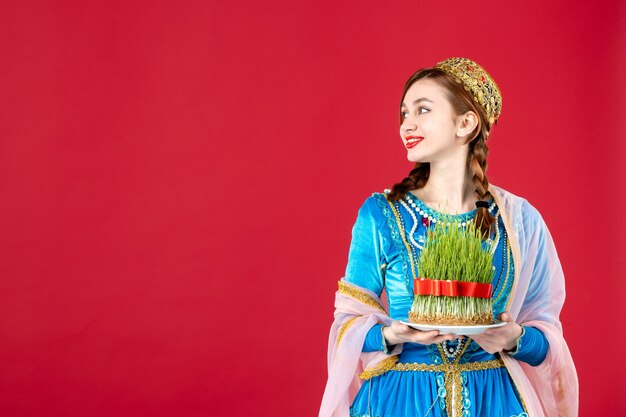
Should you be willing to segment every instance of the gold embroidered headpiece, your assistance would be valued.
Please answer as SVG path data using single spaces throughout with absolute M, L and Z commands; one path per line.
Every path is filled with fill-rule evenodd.
M 435 67 L 440 69 L 453 76 L 458 83 L 463 83 L 465 91 L 469 91 L 473 94 L 475 102 L 479 103 L 488 115 L 490 127 L 495 123 L 500 115 L 502 107 L 502 99 L 500 91 L 494 80 L 487 72 L 487 71 L 475 62 L 469 59 L 460 57 L 454 57 L 438 63 Z

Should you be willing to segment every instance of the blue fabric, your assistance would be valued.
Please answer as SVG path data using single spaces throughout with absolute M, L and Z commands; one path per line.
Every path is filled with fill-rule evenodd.
M 353 230 L 345 277 L 347 281 L 369 289 L 379 296 L 386 289 L 390 317 L 406 321 L 413 299 L 413 277 L 408 250 L 414 260 L 419 258 L 419 246 L 424 244 L 428 227 L 420 221 L 421 217 L 416 213 L 417 224 L 409 212 L 411 202 L 419 210 L 436 218 L 441 214 L 431 209 L 409 192 L 404 203 L 393 202 L 399 218 L 395 217 L 383 193 L 375 193 L 361 205 Z M 364 383 L 350 408 L 351 416 L 423 416 L 431 407 L 429 416 L 446 416 L 444 373 L 420 370 L 401 371 L 391 370 Z M 504 367 L 490 369 L 462 371 L 464 416 L 523 416 L 524 410 L 513 382 Z M 500 236 L 494 255 L 493 302 L 494 319 L 498 317 L 506 307 L 513 283 L 514 264 L 503 222 L 499 216 L 498 225 Z M 514 357 L 534 365 L 541 363 L 547 354 L 548 344 L 542 331 L 527 326 Z M 397 363 L 432 365 L 441 365 L 451 361 L 437 345 L 424 345 L 406 342 Z M 463 343 L 467 346 L 458 360 L 459 364 L 492 361 L 500 356 L 487 353 L 469 337 Z M 365 352 L 384 349 L 380 325 L 376 325 L 369 331 L 363 346 Z M 470 221 L 476 210 L 453 216 L 458 221 Z M 400 235 L 401 228 L 409 242 L 409 234 L 414 239 L 407 248 Z M 442 347 L 454 350 L 458 342 L 453 340 Z M 492 214 L 499 212 L 496 206 Z
M 366 337 L 363 348 L 363 352 L 368 352 L 380 350 L 383 351 L 384 349 L 382 333 L 382 329 L 383 325 L 381 324 L 375 324 L 369 331 Z
M 534 366 L 541 364 L 547 355 L 548 345 L 547 339 L 542 331 L 534 327 L 528 326 L 524 326 L 524 334 L 518 341 L 517 349 L 509 353 L 510 356 Z

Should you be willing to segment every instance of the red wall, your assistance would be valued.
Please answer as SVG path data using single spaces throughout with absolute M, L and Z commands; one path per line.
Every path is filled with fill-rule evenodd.
M 488 175 L 492 182 L 525 197 L 541 211 L 555 239 L 567 280 L 568 296 L 561 320 L 581 377 L 581 416 L 618 415 L 625 407 L 622 349 L 626 340 L 622 329 L 624 278 L 624 157 L 625 68 L 624 9 L 618 2 L 457 2 L 457 3 L 359 1 L 350 5 L 336 2 L 180 1 L 25 1 L 0 3 L 0 415 L 5 416 L 316 416 L 326 378 L 326 349 L 336 282 L 344 273 L 352 227 L 359 205 L 373 192 L 388 188 L 411 170 L 398 134 L 397 111 L 402 86 L 412 71 L 455 55 L 473 58 L 491 72 L 503 92 L 503 114 L 491 137 Z

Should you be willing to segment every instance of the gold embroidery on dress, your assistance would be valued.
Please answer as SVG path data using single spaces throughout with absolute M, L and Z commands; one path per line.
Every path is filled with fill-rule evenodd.
M 397 222 L 399 232 L 403 242 L 406 248 L 408 256 L 410 261 L 410 265 L 414 280 L 417 276 L 415 270 L 415 263 L 413 259 L 411 248 L 409 244 L 406 239 L 404 229 L 402 226 L 402 223 L 400 219 L 400 215 L 397 210 L 393 202 L 389 200 L 387 194 L 385 194 L 385 198 L 391 209 L 396 219 L 396 224 Z
M 397 354 L 381 361 L 376 367 L 369 369 L 364 370 L 358 377 L 364 380 L 368 380 L 374 377 L 381 375 L 386 372 L 393 368 L 399 358 Z
M 452 410 L 454 406 L 455 416 L 462 412 L 462 395 L 459 394 L 462 392 L 462 381 L 460 372 L 465 369 L 459 369 L 456 367 L 463 367 L 467 365 L 476 366 L 486 366 L 484 365 L 478 365 L 488 363 L 486 362 L 474 362 L 466 364 L 459 364 L 459 362 L 471 342 L 468 338 L 459 354 L 456 357 L 453 363 L 447 363 L 447 355 L 446 355 L 441 344 L 437 344 L 437 347 L 444 363 L 443 366 L 449 366 L 451 367 L 449 371 L 445 372 L 445 385 L 447 394 L 446 401 L 446 406 L 448 410 Z M 502 364 L 504 366 L 503 362 L 499 359 L 498 359 Z M 477 369 L 466 369 L 468 370 L 475 370 Z
M 461 364 L 457 363 L 435 364 L 409 363 L 398 363 L 390 369 L 396 371 L 416 371 L 439 372 L 444 372 L 444 377 L 446 392 L 446 407 L 450 410 L 454 409 L 455 415 L 461 416 L 463 411 L 462 400 L 462 383 L 461 372 L 493 369 L 505 367 L 504 362 L 499 358 L 482 362 L 473 362 Z
M 440 364 L 405 363 L 397 363 L 391 369 L 395 371 L 417 371 L 440 372 L 470 371 L 494 369 L 504 367 L 504 362 L 498 358 L 493 360 L 478 362 L 472 362 L 461 364 L 456 363 Z
M 487 361 L 479 362 L 473 362 L 461 364 L 457 363 L 439 364 L 405 363 L 397 363 L 398 356 L 394 355 L 384 360 L 374 368 L 366 370 L 358 376 L 362 379 L 367 380 L 380 375 L 390 370 L 399 371 L 416 371 L 443 372 L 447 374 L 459 373 L 463 371 L 472 371 L 494 369 L 505 367 L 504 362 L 499 358 Z M 449 378 L 446 374 L 446 380 Z
M 501 287 L 500 291 L 495 298 L 493 302 L 495 304 L 502 297 L 510 276 L 510 262 L 512 254 L 511 255 L 510 249 L 510 245 L 508 237 L 505 241 L 506 245 L 505 250 L 507 261 L 505 272 L 505 278 L 502 286 Z
M 452 380 L 453 390 L 451 397 L 454 402 L 453 405 L 454 409 L 453 416 L 462 416 L 463 409 L 463 405 L 462 400 L 463 399 L 462 392 L 463 386 L 462 379 L 460 371 L 456 371 L 451 373 L 450 379 Z
M 376 300 L 372 297 L 366 293 L 342 281 L 338 281 L 339 292 L 345 294 L 362 302 L 378 309 L 385 313 L 386 312 L 383 306 Z
M 351 327 L 355 320 L 360 317 L 357 316 L 349 320 L 342 325 L 338 333 L 337 342 L 337 346 L 340 343 L 346 331 Z

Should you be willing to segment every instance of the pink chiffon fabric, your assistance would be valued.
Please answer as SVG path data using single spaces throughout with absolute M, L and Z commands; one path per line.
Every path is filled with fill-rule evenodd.
M 551 234 L 538 211 L 524 199 L 492 184 L 489 189 L 500 209 L 511 244 L 515 268 L 515 278 L 507 309 L 517 323 L 538 328 L 544 333 L 549 343 L 548 355 L 540 365 L 533 367 L 502 353 L 501 356 L 521 396 L 530 417 L 577 416 L 579 387 L 575 366 L 563 334 L 559 316 L 565 298 L 564 275 Z M 362 383 L 359 374 L 365 370 L 374 369 L 385 360 L 401 353 L 403 345 L 398 343 L 388 355 L 382 352 L 362 352 L 363 343 L 370 328 L 378 322 L 388 326 L 393 322 L 385 305 L 372 291 L 347 282 L 342 277 L 340 285 L 352 291 L 336 291 L 334 320 L 330 329 L 328 349 L 328 377 L 318 417 L 349 417 L 349 407 Z M 337 338 L 344 327 L 339 344 Z

